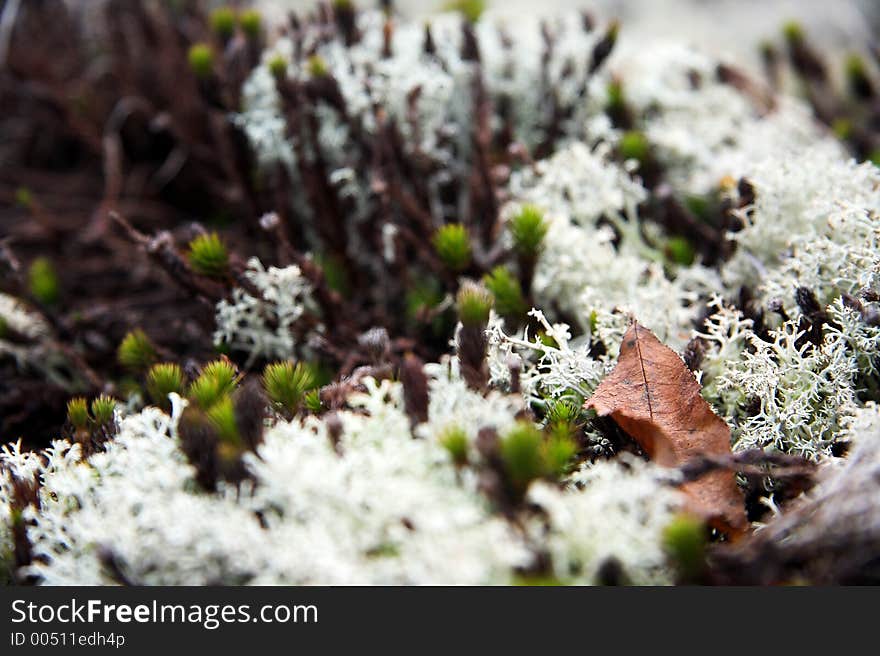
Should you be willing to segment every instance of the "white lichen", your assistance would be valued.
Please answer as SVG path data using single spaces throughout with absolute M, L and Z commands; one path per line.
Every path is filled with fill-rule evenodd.
M 636 582 L 669 581 L 656 536 L 677 505 L 677 496 L 654 471 L 642 463 L 606 464 L 573 475 L 567 490 L 555 490 L 543 483 L 534 484 L 529 498 L 546 512 L 546 529 L 535 523 L 524 536 L 513 528 L 478 491 L 476 478 L 457 471 L 436 439 L 413 439 L 402 405 L 400 384 L 365 380 L 366 391 L 350 399 L 351 409 L 339 413 L 343 437 L 333 446 L 322 421 L 280 422 L 268 430 L 256 453 L 245 457 L 253 481 L 207 493 L 196 486 L 193 469 L 180 449 L 176 427 L 182 404 L 177 400 L 173 418 L 151 407 L 122 419 L 118 436 L 102 451 L 83 461 L 78 447 L 59 440 L 41 455 L 7 447 L 0 455 L 0 516 L 8 526 L 12 477 L 41 480 L 39 512 L 30 505 L 24 512 L 35 561 L 18 573 L 35 576 L 44 584 L 107 584 L 125 580 L 145 584 L 200 584 L 503 583 L 513 581 L 519 568 L 528 568 L 538 550 L 558 554 L 557 575 L 573 582 L 590 582 L 605 559 L 616 556 Z M 464 398 L 451 406 L 458 409 L 481 403 L 462 390 L 444 392 Z M 431 434 L 449 419 L 441 413 L 426 431 Z M 2 549 L 11 549 L 11 535 L 6 529 L 0 536 Z M 483 400 L 486 409 L 499 401 Z
M 594 584 L 598 582 L 599 568 L 613 560 L 619 565 L 626 580 L 637 585 L 659 585 L 672 583 L 672 574 L 661 545 L 662 531 L 682 505 L 681 495 L 669 487 L 662 471 L 642 461 L 621 457 L 619 462 L 600 462 L 580 470 L 571 477 L 571 488 L 563 492 L 545 484 L 533 485 L 529 493 L 529 501 L 540 507 L 547 515 L 544 521 L 536 521 L 531 527 L 532 535 L 543 543 L 550 553 L 555 575 L 560 581 L 573 584 Z M 608 530 L 609 522 L 613 522 L 614 532 Z
M 258 298 L 239 286 L 234 289 L 231 298 L 219 301 L 216 307 L 216 330 L 214 334 L 214 342 L 247 353 L 249 363 L 260 357 L 270 359 L 286 359 L 294 357 L 306 344 L 308 332 L 320 331 L 320 325 L 314 322 L 316 314 L 316 305 L 312 296 L 312 287 L 296 265 L 265 268 L 257 258 L 251 258 L 248 262 L 248 268 L 244 275 L 259 293 Z M 312 316 L 313 325 L 300 329 L 298 323 L 308 313 Z

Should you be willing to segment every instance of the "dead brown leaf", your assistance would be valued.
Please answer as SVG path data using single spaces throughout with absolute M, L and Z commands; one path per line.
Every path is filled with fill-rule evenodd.
M 731 454 L 728 424 L 715 414 L 700 393 L 700 385 L 676 353 L 661 343 L 651 331 L 634 322 L 623 338 L 617 365 L 598 387 L 586 404 L 601 416 L 609 416 L 641 445 L 651 459 L 663 466 L 680 467 L 698 456 Z M 747 527 L 743 496 L 738 488 L 732 471 L 717 470 L 707 472 L 696 480 L 684 483 L 681 489 L 687 494 L 690 510 L 705 518 L 710 524 L 733 535 L 741 533 Z

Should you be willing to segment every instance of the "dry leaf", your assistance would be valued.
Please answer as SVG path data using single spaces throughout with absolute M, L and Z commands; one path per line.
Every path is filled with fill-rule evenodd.
M 586 404 L 601 416 L 610 415 L 615 422 L 641 445 L 651 459 L 664 466 L 677 467 L 700 455 L 731 454 L 729 426 L 715 414 L 700 393 L 700 385 L 676 353 L 661 343 L 652 332 L 634 322 L 624 336 L 617 365 L 601 383 Z M 743 497 L 736 484 L 733 471 L 715 470 L 681 486 L 689 500 L 690 509 L 702 516 L 714 526 L 732 533 L 739 533 L 747 527 Z

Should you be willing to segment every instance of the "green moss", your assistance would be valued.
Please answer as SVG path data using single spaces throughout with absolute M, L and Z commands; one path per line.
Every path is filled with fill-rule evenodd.
M 832 122 L 831 129 L 833 133 L 840 141 L 845 141 L 852 137 L 853 127 L 852 123 L 849 119 L 842 117 L 838 117 Z
M 320 391 L 318 388 L 311 390 L 305 395 L 304 401 L 304 405 L 308 411 L 314 414 L 319 414 L 323 409 L 323 405 L 320 396 Z
M 710 200 L 707 196 L 696 194 L 687 194 L 684 199 L 684 204 L 686 208 L 702 221 L 708 220 L 712 208 L 712 204 Z
M 513 240 L 514 250 L 521 255 L 535 257 L 540 253 L 549 226 L 544 219 L 544 213 L 534 205 L 526 205 L 511 219 L 508 226 Z
M 270 59 L 267 65 L 270 72 L 275 78 L 284 78 L 287 74 L 287 62 L 284 57 L 280 55 L 276 55 Z
M 616 42 L 616 40 L 619 34 L 620 26 L 620 22 L 617 20 L 612 20 L 609 25 L 607 32 L 607 36 L 612 42 Z
M 644 162 L 648 157 L 650 149 L 648 141 L 643 133 L 636 131 L 628 131 L 622 135 L 618 146 L 620 155 L 624 159 L 634 159 L 640 162 Z
M 42 257 L 38 257 L 31 264 L 28 270 L 28 285 L 30 294 L 40 302 L 48 305 L 52 305 L 58 302 L 60 298 L 60 289 L 58 277 L 52 262 L 48 258 Z
M 575 425 L 581 419 L 581 408 L 575 403 L 566 399 L 552 400 L 547 408 L 546 417 L 548 424 L 563 423 Z
M 471 282 L 467 282 L 460 287 L 457 296 L 457 307 L 459 319 L 465 327 L 484 327 L 488 322 L 493 302 L 492 294 L 486 288 Z
M 870 84 L 867 70 L 864 59 L 860 54 L 852 53 L 846 57 L 845 66 L 845 73 L 850 92 L 858 95 L 858 90 Z
M 188 260 L 193 271 L 201 275 L 218 278 L 225 276 L 229 269 L 229 256 L 227 248 L 216 232 L 200 235 L 192 240 L 189 245 Z
M 158 356 L 155 348 L 150 340 L 143 330 L 136 329 L 127 333 L 119 345 L 117 352 L 117 361 L 127 369 L 136 373 L 146 371 L 156 360 Z
M 237 374 L 232 364 L 225 360 L 218 360 L 204 366 L 198 378 L 189 386 L 188 395 L 200 408 L 206 410 L 233 392 L 237 383 Z
M 468 462 L 468 449 L 469 441 L 466 432 L 458 426 L 452 426 L 444 430 L 439 437 L 439 442 L 446 450 L 450 455 L 454 464 L 458 466 L 462 466 Z
M 618 80 L 612 80 L 608 85 L 606 89 L 607 107 L 610 110 L 622 110 L 625 106 L 625 97 L 622 83 Z
M 219 7 L 212 12 L 210 16 L 210 22 L 211 28 L 221 39 L 228 39 L 234 34 L 236 25 L 236 18 L 235 11 L 230 7 Z
M 547 334 L 545 330 L 539 329 L 536 335 L 537 339 L 545 346 L 557 349 L 560 347 L 559 343 L 551 336 Z
M 696 256 L 694 248 L 688 239 L 680 236 L 668 238 L 664 251 L 667 258 L 670 262 L 680 265 L 689 266 L 693 264 Z
M 862 56 L 856 53 L 851 53 L 846 57 L 845 64 L 845 71 L 847 78 L 862 77 L 866 75 L 866 68 L 864 60 Z
M 102 395 L 92 400 L 91 411 L 92 417 L 96 424 L 100 426 L 106 426 L 111 424 L 114 418 L 114 413 L 117 403 L 115 399 L 106 395 Z
M 664 529 L 662 539 L 664 549 L 684 579 L 689 580 L 699 575 L 705 564 L 705 554 L 707 538 L 705 525 L 699 520 L 690 515 L 682 514 L 673 519 Z
M 188 52 L 188 60 L 190 68 L 197 77 L 204 79 L 208 78 L 213 74 L 214 60 L 214 53 L 210 45 L 203 43 L 198 43 L 191 46 Z
M 790 20 L 783 25 L 782 32 L 785 39 L 791 45 L 802 43 L 804 39 L 804 31 L 802 26 L 798 21 Z
M 545 418 L 546 425 L 550 432 L 551 437 L 562 438 L 572 438 L 578 432 L 584 421 L 582 406 L 583 400 L 559 399 L 550 402 L 547 408 Z
M 578 450 L 578 444 L 567 430 L 555 430 L 546 435 L 529 421 L 520 421 L 503 436 L 500 445 L 500 453 L 509 487 L 518 494 L 523 494 L 532 481 L 542 478 L 557 479 L 566 472 Z
M 506 475 L 512 488 L 520 493 L 524 493 L 530 483 L 544 475 L 545 471 L 545 462 L 543 452 L 543 437 L 541 431 L 528 422 L 518 422 L 514 428 L 510 429 L 500 442 L 500 453 Z
M 483 278 L 483 283 L 492 294 L 494 298 L 494 304 L 497 312 L 504 317 L 517 318 L 524 316 L 528 309 L 519 282 L 505 266 L 499 265 Z
M 307 392 L 314 386 L 315 378 L 311 369 L 305 364 L 285 361 L 270 364 L 265 367 L 263 375 L 263 384 L 266 392 L 271 401 L 293 415 L 298 410 Z
M 80 430 L 85 429 L 89 421 L 89 414 L 87 400 L 81 396 L 68 400 L 67 407 L 67 420 L 75 429 Z
M 433 244 L 436 252 L 445 265 L 454 272 L 464 271 L 470 264 L 472 255 L 469 232 L 462 224 L 447 224 L 436 231 L 433 237 Z
M 315 55 L 310 56 L 307 62 L 307 71 L 311 78 L 318 78 L 324 77 L 329 74 L 329 69 L 325 60 L 319 55 L 315 54 Z
M 183 395 L 185 382 L 182 370 L 176 363 L 161 363 L 153 366 L 147 374 L 146 385 L 148 393 L 153 402 L 164 407 L 168 402 L 168 395 L 172 393 Z
M 239 20 L 243 31 L 249 38 L 254 39 L 258 38 L 260 35 L 262 27 L 262 17 L 259 11 L 251 9 L 241 13 Z
M 26 187 L 20 187 L 16 189 L 15 196 L 15 201 L 18 206 L 25 209 L 31 209 L 33 205 L 33 195 L 30 189 Z
M 223 443 L 234 445 L 239 445 L 241 442 L 234 405 L 231 397 L 225 396 L 212 405 L 206 412 L 208 420 L 217 432 L 218 436 Z
M 591 335 L 595 335 L 598 329 L 598 312 L 595 310 L 591 310 L 589 317 L 589 323 Z
M 556 479 L 566 473 L 568 467 L 578 450 L 578 446 L 574 439 L 566 431 L 556 430 L 544 441 L 542 453 L 544 469 L 544 474 Z
M 364 554 L 369 558 L 392 558 L 400 555 L 400 548 L 391 542 L 386 542 L 378 545 L 367 550 Z
M 460 14 L 468 21 L 472 23 L 477 22 L 486 10 L 487 4 L 485 0 L 450 0 L 444 6 L 444 10 L 452 12 L 456 12 Z

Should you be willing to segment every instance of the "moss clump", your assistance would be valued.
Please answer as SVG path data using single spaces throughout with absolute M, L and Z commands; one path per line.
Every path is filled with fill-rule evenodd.
M 447 224 L 436 231 L 433 237 L 433 244 L 436 252 L 445 265 L 454 272 L 460 272 L 464 270 L 470 265 L 472 254 L 469 234 L 465 226 L 458 224 Z
M 840 140 L 845 141 L 852 137 L 853 129 L 853 124 L 849 119 L 842 117 L 838 117 L 832 122 L 831 129 L 834 135 Z
M 269 60 L 267 66 L 271 74 L 276 78 L 284 78 L 287 74 L 287 62 L 282 55 L 276 55 Z
M 117 404 L 116 400 L 106 395 L 102 395 L 92 400 L 91 406 L 91 412 L 94 422 L 99 426 L 108 426 L 113 422 L 115 409 Z
M 188 60 L 190 68 L 197 77 L 203 79 L 209 78 L 213 74 L 214 62 L 214 53 L 210 45 L 203 43 L 198 43 L 191 46 L 188 52 Z
M 18 206 L 25 209 L 31 209 L 33 205 L 33 195 L 29 188 L 25 187 L 19 187 L 15 193 L 15 201 Z
M 152 401 L 164 407 L 168 405 L 168 395 L 172 393 L 183 394 L 185 384 L 183 372 L 179 365 L 172 363 L 161 363 L 153 366 L 148 372 L 146 382 L 147 392 Z
M 136 329 L 127 333 L 117 348 L 117 361 L 127 369 L 135 373 L 146 371 L 156 360 L 158 356 L 155 347 L 142 329 Z
M 265 367 L 263 375 L 263 385 L 266 392 L 273 403 L 282 408 L 288 413 L 293 414 L 297 412 L 305 396 L 315 383 L 315 377 L 311 369 L 306 364 L 287 361 L 269 364 Z
M 487 9 L 487 3 L 483 0 L 451 0 L 444 5 L 444 10 L 458 13 L 469 22 L 476 23 Z
M 68 400 L 67 407 L 67 422 L 77 430 L 82 430 L 87 427 L 89 420 L 89 414 L 87 400 L 81 396 Z
M 32 262 L 28 270 L 28 286 L 30 294 L 37 300 L 42 303 L 48 305 L 53 305 L 58 302 L 60 295 L 60 289 L 58 277 L 52 262 L 47 258 L 43 257 L 39 257 Z
M 242 30 L 248 38 L 254 39 L 259 37 L 262 29 L 262 15 L 257 11 L 252 9 L 242 12 L 239 19 Z
M 557 478 L 566 473 L 568 467 L 578 450 L 577 444 L 571 436 L 562 431 L 557 430 L 552 433 L 543 444 L 542 453 L 544 464 L 544 475 L 548 476 L 552 478 Z
M 541 431 L 528 422 L 519 422 L 514 428 L 510 429 L 500 442 L 500 453 L 506 475 L 511 488 L 519 495 L 524 494 L 530 483 L 534 480 L 541 478 L 545 472 L 545 464 L 542 447 L 543 439 Z
M 852 53 L 847 57 L 845 65 L 845 73 L 848 90 L 856 98 L 862 100 L 868 100 L 875 97 L 876 93 L 874 84 L 869 73 L 863 57 L 857 53 Z
M 304 398 L 304 407 L 310 412 L 314 414 L 319 414 L 324 409 L 323 406 L 320 395 L 320 390 L 316 388 L 309 391 Z
M 471 282 L 467 282 L 461 286 L 457 295 L 457 307 L 459 319 L 464 326 L 470 328 L 484 327 L 488 321 L 493 303 L 493 298 L 491 294 L 486 288 Z
M 662 542 L 665 551 L 678 570 L 680 575 L 684 581 L 692 581 L 699 576 L 705 566 L 705 554 L 707 538 L 705 525 L 699 520 L 689 515 L 683 514 L 676 517 L 663 531 Z
M 210 407 L 206 413 L 207 419 L 216 431 L 219 438 L 223 443 L 234 445 L 240 444 L 241 439 L 238 427 L 234 404 L 230 396 L 225 396 Z
M 582 402 L 577 402 L 567 399 L 559 399 L 551 402 L 546 412 L 545 419 L 546 425 L 552 436 L 556 436 L 571 437 L 577 433 L 583 424 Z
M 636 131 L 627 131 L 621 138 L 618 147 L 620 155 L 624 160 L 633 159 L 643 163 L 647 159 L 650 151 L 648 140 L 643 133 Z
M 188 393 L 189 398 L 205 411 L 233 392 L 236 386 L 238 377 L 236 370 L 228 360 L 221 359 L 204 366 L 199 376 L 190 386 Z
M 685 207 L 699 219 L 705 221 L 709 219 L 712 208 L 712 202 L 707 195 L 695 194 L 687 194 L 683 200 Z
M 329 73 L 329 69 L 325 60 L 319 55 L 315 54 L 315 55 L 310 56 L 307 62 L 307 71 L 311 78 L 321 78 L 327 76 Z
M 536 257 L 540 252 L 548 229 L 548 225 L 541 210 L 534 205 L 526 205 L 515 215 L 510 219 L 509 228 L 513 241 L 514 250 L 520 255 L 528 257 Z
M 457 426 L 453 426 L 444 430 L 439 437 L 439 441 L 449 454 L 453 462 L 457 466 L 462 466 L 468 463 L 468 451 L 469 441 L 466 432 Z
M 613 80 L 607 85 L 606 92 L 607 104 L 606 106 L 608 111 L 618 111 L 625 108 L 625 96 L 622 83 L 618 80 Z
M 785 37 L 786 42 L 792 45 L 802 43 L 804 39 L 804 31 L 802 25 L 796 21 L 792 20 L 786 22 L 783 26 L 782 31 L 784 39 Z
M 500 453 L 509 488 L 518 496 L 522 496 L 532 481 L 542 478 L 555 480 L 565 473 L 578 449 L 577 444 L 571 436 L 562 432 L 556 432 L 546 435 L 530 422 L 520 421 L 504 435 L 500 443 Z
M 236 18 L 235 11 L 230 7 L 219 7 L 212 12 L 210 16 L 210 24 L 213 32 L 222 39 L 228 39 L 234 34 L 236 26 Z
M 506 266 L 499 265 L 483 278 L 483 283 L 494 297 L 494 304 L 497 312 L 502 316 L 510 318 L 519 318 L 526 314 L 527 305 L 522 292 L 520 284 Z
M 200 235 L 192 240 L 189 245 L 188 260 L 193 271 L 201 275 L 218 278 L 225 276 L 229 270 L 229 256 L 227 248 L 217 233 L 213 232 Z
M 685 266 L 689 266 L 693 264 L 696 256 L 694 247 L 687 238 L 680 237 L 673 237 L 667 240 L 664 251 L 667 258 L 672 263 Z

